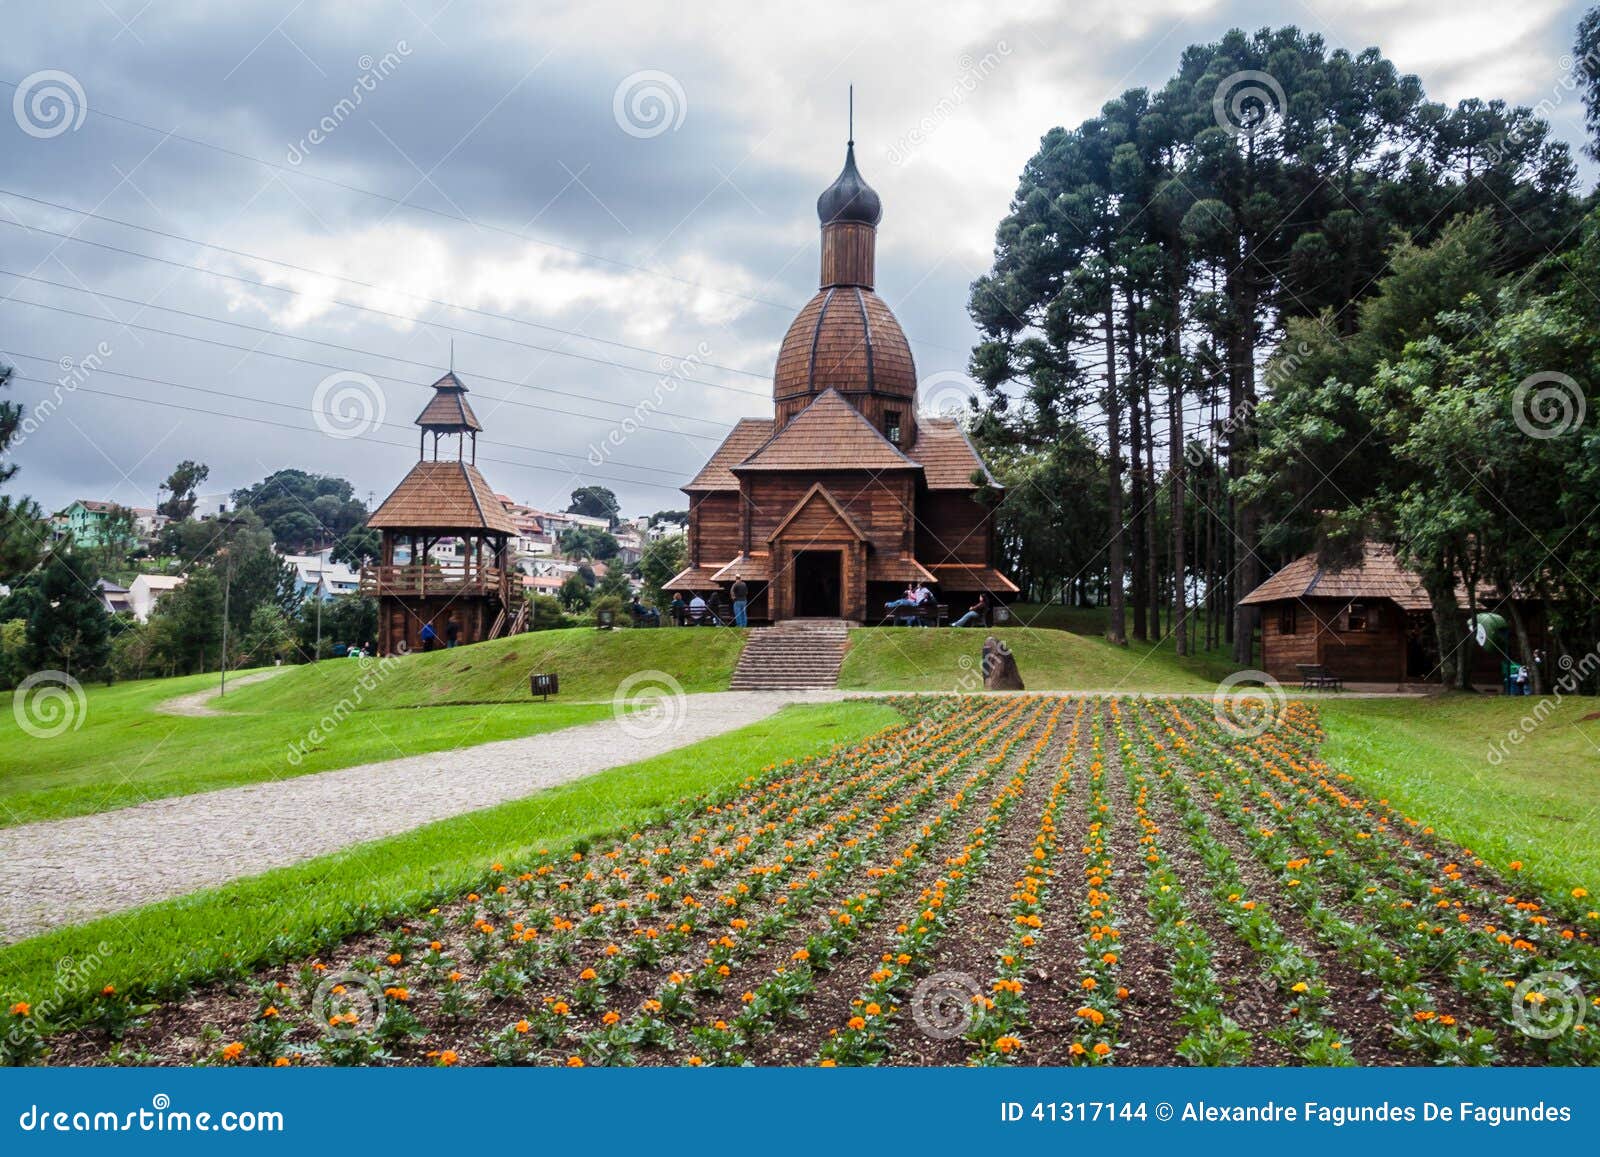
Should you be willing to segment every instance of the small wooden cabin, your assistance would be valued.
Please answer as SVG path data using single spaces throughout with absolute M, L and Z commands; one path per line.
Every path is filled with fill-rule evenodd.
M 812 617 L 874 622 L 908 585 L 925 584 L 957 614 L 986 592 L 992 605 L 1009 599 L 1019 589 L 993 565 L 993 510 L 1001 490 L 955 419 L 917 413 L 917 376 L 909 344 L 889 306 L 875 292 L 875 243 L 882 203 L 857 170 L 851 141 L 841 174 L 817 200 L 821 232 L 820 289 L 790 325 L 777 358 L 773 380 L 774 418 L 741 420 L 685 490 L 689 498 L 686 568 L 665 585 L 669 591 L 726 597 L 736 579 L 748 585 L 752 621 Z
M 432 622 L 440 648 L 445 646 L 452 629 L 461 645 L 520 631 L 525 605 L 520 577 L 514 575 L 507 545 L 517 533 L 517 526 L 475 464 L 476 435 L 482 428 L 466 399 L 467 389 L 451 370 L 434 384 L 435 395 L 415 421 L 420 429 L 418 462 L 367 521 L 382 534 L 380 560 L 362 569 L 361 592 L 379 600 L 378 650 L 381 656 L 424 649 L 422 626 Z M 449 436 L 457 437 L 454 456 L 450 453 Z
M 1390 547 L 1368 543 L 1359 563 L 1338 570 L 1321 565 L 1313 553 L 1294 560 L 1240 601 L 1260 608 L 1262 669 L 1284 683 L 1301 680 L 1300 664 L 1323 666 L 1344 681 L 1392 685 L 1438 682 L 1439 654 L 1431 602 L 1418 577 L 1399 563 Z M 1473 683 L 1496 684 L 1500 681 L 1500 654 L 1473 645 Z M 1480 591 L 1479 609 L 1492 612 L 1500 601 L 1492 592 Z M 1466 616 L 1465 590 L 1457 593 L 1462 616 Z

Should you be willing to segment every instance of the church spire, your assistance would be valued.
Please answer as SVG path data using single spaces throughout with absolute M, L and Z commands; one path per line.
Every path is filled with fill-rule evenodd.
M 838 177 L 818 198 L 817 209 L 822 228 L 821 287 L 840 286 L 872 287 L 875 273 L 875 230 L 882 216 L 881 198 L 862 178 L 857 166 L 854 151 L 852 85 L 849 100 L 849 134 L 844 165 Z

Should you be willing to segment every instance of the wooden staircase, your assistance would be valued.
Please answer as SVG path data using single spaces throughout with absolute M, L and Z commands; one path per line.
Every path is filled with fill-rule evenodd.
M 731 690 L 801 690 L 830 689 L 835 688 L 848 642 L 848 625 L 841 619 L 799 619 L 785 621 L 774 626 L 750 630 L 730 685 Z

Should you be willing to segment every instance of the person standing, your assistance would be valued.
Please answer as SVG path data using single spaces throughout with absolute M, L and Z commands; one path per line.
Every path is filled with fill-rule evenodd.
M 424 652 L 429 652 L 435 649 L 438 636 L 432 621 L 430 620 L 424 623 L 420 633 L 422 648 Z
M 748 627 L 747 613 L 748 597 L 748 588 L 742 578 L 736 577 L 730 591 L 735 625 L 739 627 Z
M 453 648 L 458 645 L 460 630 L 460 624 L 452 617 L 447 619 L 445 631 L 447 648 Z

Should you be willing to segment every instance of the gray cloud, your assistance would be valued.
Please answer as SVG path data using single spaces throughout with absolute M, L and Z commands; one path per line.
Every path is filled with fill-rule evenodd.
M 146 505 L 175 460 L 207 460 L 219 487 L 242 486 L 283 465 L 341 473 L 381 499 L 415 454 L 406 429 L 377 428 L 372 442 L 323 435 L 307 407 L 328 366 L 373 374 L 385 398 L 385 421 L 406 427 L 447 358 L 454 326 L 457 364 L 487 425 L 486 472 L 496 487 L 532 504 L 560 505 L 573 485 L 602 474 L 632 512 L 682 505 L 677 489 L 713 447 L 714 424 L 655 416 L 595 468 L 587 450 L 657 386 L 661 358 L 425 304 L 430 296 L 618 341 L 767 374 L 785 327 L 816 284 L 815 198 L 842 160 L 844 85 L 855 82 L 863 170 L 885 198 L 879 286 L 912 337 L 921 373 L 962 368 L 973 337 L 964 306 L 1022 165 L 1048 127 L 1078 121 L 1126 86 L 1161 83 L 1184 46 L 1237 26 L 1294 21 L 1354 50 L 1375 43 L 1441 98 L 1479 91 L 1535 104 L 1555 85 L 1580 5 L 1503 0 L 1481 6 L 1506 32 L 1493 44 L 1425 4 L 1302 5 L 1149 3 L 1040 4 L 1003 14 L 981 4 L 840 6 L 412 3 L 328 8 L 282 2 L 151 6 L 108 0 L 109 5 L 8 9 L 0 80 L 60 68 L 81 82 L 94 113 L 77 130 L 38 140 L 0 118 L 1 187 L 390 288 L 381 294 L 0 197 L 0 218 L 305 291 L 297 297 L 0 226 L 0 267 L 149 304 L 148 308 L 0 276 L 0 294 L 94 317 L 0 303 L 0 346 L 27 377 L 58 378 L 58 358 L 81 359 L 105 342 L 104 371 L 70 394 L 19 450 L 17 486 L 55 507 L 81 495 Z M 684 93 L 682 125 L 653 136 L 629 135 L 612 114 L 618 82 L 646 69 L 668 73 Z M 701 370 L 726 389 L 674 382 L 664 407 L 716 423 L 767 410 L 762 377 Z M 97 114 L 112 113 L 284 165 L 294 149 L 305 158 L 286 173 Z M 160 311 L 158 305 L 367 351 L 361 355 Z M 1552 115 L 1557 134 L 1578 142 L 1582 111 L 1571 93 Z M 332 296 L 440 324 L 412 325 L 318 301 Z M 528 349 L 513 342 L 561 348 L 651 371 L 643 374 Z M 120 327 L 128 321 L 242 347 L 242 351 Z M 341 106 L 387 54 L 395 63 L 350 107 Z M 402 208 L 328 182 L 404 196 L 420 208 Z M 21 381 L 12 394 L 32 406 L 56 391 Z M 325 117 L 336 123 L 319 144 L 308 138 Z

